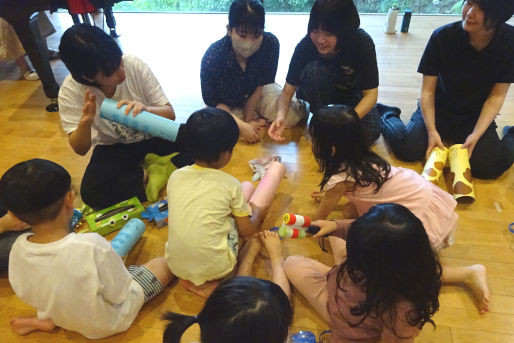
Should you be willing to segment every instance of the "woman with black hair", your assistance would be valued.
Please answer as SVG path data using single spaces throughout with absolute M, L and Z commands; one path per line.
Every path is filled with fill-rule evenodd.
M 279 98 L 276 119 L 272 124 L 268 132 L 271 137 L 278 141 L 283 141 L 282 133 L 287 125 L 287 112 L 291 99 L 295 93 L 298 98 L 307 101 L 310 105 L 310 111 L 315 115 L 321 106 L 331 104 L 343 104 L 354 108 L 362 120 L 371 144 L 380 136 L 380 118 L 375 107 L 377 100 L 379 82 L 375 48 L 372 38 L 360 27 L 360 19 L 356 8 L 352 0 L 316 0 L 311 10 L 307 34 L 298 44 L 291 59 L 285 85 Z
M 183 150 L 181 129 L 176 142 L 153 137 L 120 124 L 100 118 L 99 112 L 103 100 L 107 98 L 117 101 L 118 108 L 126 104 L 125 114 L 137 115 L 142 111 L 147 111 L 170 120 L 175 120 L 174 110 L 149 66 L 137 57 L 123 54 L 116 42 L 98 27 L 85 24 L 71 26 L 63 35 L 59 48 L 62 60 L 70 72 L 63 82 L 59 92 L 59 101 L 61 126 L 68 135 L 69 144 L 77 154 L 84 155 L 93 147 L 93 153 L 82 180 L 81 189 L 82 200 L 94 209 L 101 209 L 136 196 L 143 202 L 147 200 L 143 179 L 144 174 L 141 164 L 148 152 L 163 156 Z M 182 153 L 173 157 L 171 162 L 178 168 L 193 162 Z
M 251 144 L 260 140 L 259 127 L 263 126 L 267 121 L 273 121 L 276 117 L 276 101 L 282 89 L 275 83 L 279 54 L 279 41 L 272 33 L 264 31 L 265 13 L 262 1 L 258 0 L 235 0 L 230 7 L 226 36 L 212 44 L 203 55 L 201 66 L 201 86 L 203 100 L 207 106 L 220 108 L 232 114 L 238 125 L 241 137 Z M 289 117 L 287 125 L 292 126 L 306 116 L 307 112 L 303 104 L 295 101 L 288 109 Z
M 383 133 L 395 155 L 401 160 L 412 162 L 427 158 L 434 147 L 444 148 L 443 141 L 450 141 L 454 144 L 461 143 L 468 152 L 473 177 L 484 179 L 496 179 L 513 164 L 514 158 L 514 127 L 504 127 L 502 140 L 497 136 L 495 119 L 503 105 L 510 85 L 514 80 L 514 27 L 505 23 L 514 14 L 514 0 L 468 0 L 463 2 L 462 13 L 462 20 L 440 27 L 434 31 L 425 49 L 418 68 L 418 72 L 424 74 L 418 107 L 406 128 L 399 117 L 400 109 L 391 107 L 382 117 Z

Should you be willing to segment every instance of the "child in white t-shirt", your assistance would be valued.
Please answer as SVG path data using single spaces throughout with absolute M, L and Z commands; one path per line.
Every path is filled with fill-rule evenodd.
M 0 204 L 14 217 L 32 226 L 33 233 L 25 233 L 19 236 L 11 250 L 9 264 L 9 281 L 15 293 L 24 301 L 37 309 L 37 317 L 13 318 L 10 323 L 16 333 L 24 335 L 36 330 L 51 331 L 57 326 L 80 333 L 91 339 L 102 338 L 127 330 L 134 320 L 143 304 L 159 293 L 173 278 L 163 258 L 156 258 L 143 265 L 126 268 L 120 256 L 114 251 L 109 242 L 96 233 L 75 234 L 69 232 L 69 223 L 73 214 L 74 191 L 70 189 L 71 177 L 64 168 L 48 160 L 34 159 L 14 165 L 0 178 Z
M 201 296 L 208 297 L 219 283 L 219 279 L 231 274 L 236 266 L 238 258 L 242 255 L 239 251 L 239 236 L 248 237 L 257 232 L 262 216 L 262 210 L 252 205 L 252 210 L 244 197 L 240 182 L 232 176 L 220 170 L 230 162 L 233 149 L 239 137 L 239 129 L 233 117 L 224 110 L 210 107 L 194 112 L 187 121 L 184 134 L 187 151 L 195 161 L 194 165 L 183 167 L 172 174 L 168 182 L 169 226 L 169 235 L 166 247 L 166 259 L 173 274 L 180 278 L 183 286 Z

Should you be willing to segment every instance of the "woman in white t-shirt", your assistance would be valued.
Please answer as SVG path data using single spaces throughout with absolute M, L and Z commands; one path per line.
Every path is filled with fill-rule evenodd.
M 114 40 L 97 27 L 82 24 L 71 27 L 63 34 L 59 48 L 62 60 L 71 72 L 64 81 L 59 93 L 60 116 L 63 129 L 68 135 L 70 145 L 77 154 L 84 155 L 94 146 L 92 156 L 83 178 L 81 188 L 81 195 L 84 202 L 94 208 L 104 208 L 137 195 L 141 201 L 147 201 L 143 181 L 143 170 L 140 165 L 146 154 L 153 153 L 163 156 L 182 150 L 180 129 L 176 142 L 155 138 L 122 125 L 99 118 L 99 109 L 103 99 L 108 98 L 118 101 L 118 106 L 127 105 L 126 114 L 133 110 L 133 115 L 147 111 L 172 120 L 176 117 L 172 107 L 155 76 L 147 65 L 137 57 L 124 55 Z M 172 163 L 179 167 L 190 164 L 190 160 L 181 153 L 172 159 Z

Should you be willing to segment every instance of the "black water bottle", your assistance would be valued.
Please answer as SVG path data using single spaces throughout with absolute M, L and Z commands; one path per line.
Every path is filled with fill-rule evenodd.
M 408 32 L 411 18 L 412 14 L 412 11 L 410 10 L 405 10 L 401 26 L 401 32 L 405 33 Z

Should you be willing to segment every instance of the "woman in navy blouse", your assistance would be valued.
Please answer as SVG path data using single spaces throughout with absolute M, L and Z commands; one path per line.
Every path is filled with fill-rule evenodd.
M 203 56 L 201 67 L 201 85 L 203 99 L 206 105 L 222 109 L 233 115 L 238 125 L 241 137 L 251 144 L 260 140 L 259 127 L 267 122 L 275 119 L 276 113 L 276 100 L 282 89 L 274 83 L 277 69 L 279 53 L 279 43 L 277 38 L 269 32 L 264 32 L 265 12 L 261 0 L 235 0 L 230 7 L 226 36 L 212 44 Z M 296 120 L 294 124 L 307 114 L 305 107 L 299 103 L 292 106 L 292 116 Z

